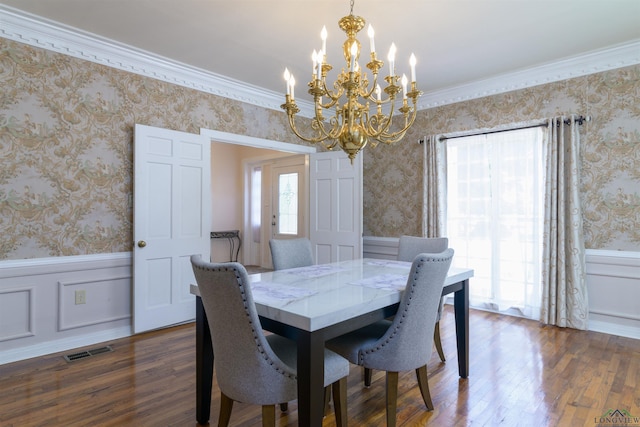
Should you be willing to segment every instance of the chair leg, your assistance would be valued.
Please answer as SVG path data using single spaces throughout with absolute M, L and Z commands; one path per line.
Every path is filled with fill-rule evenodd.
M 389 372 L 389 370 L 386 374 L 386 411 L 387 427 L 396 427 L 397 396 L 398 392 L 398 380 L 399 376 L 398 372 Z
M 372 376 L 372 369 L 368 368 L 364 368 L 364 373 L 363 371 L 364 379 L 364 383 L 365 387 L 369 387 L 371 386 Z
M 434 409 L 429 389 L 428 382 L 427 370 L 426 365 L 417 369 L 416 370 L 416 374 L 418 382 L 419 388 L 421 392 L 423 400 L 428 410 L 431 411 Z
M 275 405 L 263 405 L 262 408 L 262 426 L 265 427 L 275 427 Z
M 434 343 L 438 354 L 442 362 L 446 362 L 445 357 L 442 346 L 440 334 L 439 322 L 436 322 L 434 332 Z
M 228 427 L 229 423 L 234 401 L 223 393 L 221 393 L 221 404 L 218 423 L 218 427 Z
M 330 410 L 331 390 L 331 386 L 327 386 L 326 388 L 325 386 L 324 405 L 324 416 L 328 415 Z
M 347 377 L 343 377 L 338 381 L 333 383 L 332 386 L 334 405 L 334 409 L 336 420 L 336 427 L 347 427 Z

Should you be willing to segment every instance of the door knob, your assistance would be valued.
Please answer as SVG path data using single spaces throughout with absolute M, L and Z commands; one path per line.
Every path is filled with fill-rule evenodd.
M 138 247 L 142 248 L 146 247 L 146 242 L 143 240 L 139 240 L 137 246 L 138 244 Z

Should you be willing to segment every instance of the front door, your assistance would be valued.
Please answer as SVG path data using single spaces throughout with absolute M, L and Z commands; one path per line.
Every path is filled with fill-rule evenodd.
M 307 204 L 306 156 L 297 156 L 278 160 L 272 167 L 272 199 L 272 239 L 288 239 L 308 237 L 306 216 L 308 211 Z
M 268 177 L 267 185 L 263 186 L 264 215 L 263 222 L 266 235 L 263 241 L 262 253 L 264 257 L 262 265 L 268 268 L 272 268 L 272 261 L 268 243 L 269 239 L 288 239 L 308 237 L 308 214 L 309 210 L 308 185 L 308 157 L 304 155 L 294 155 L 268 161 L 263 170 Z

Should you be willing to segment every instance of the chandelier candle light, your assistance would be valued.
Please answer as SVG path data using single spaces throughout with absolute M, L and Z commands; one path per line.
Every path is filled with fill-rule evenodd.
M 410 91 L 407 91 L 408 80 L 405 74 L 401 78 L 395 74 L 395 62 L 396 46 L 392 43 L 388 56 L 389 66 L 389 73 L 384 79 L 388 85 L 382 90 L 378 82 L 378 75 L 384 64 L 376 55 L 373 28 L 369 24 L 368 33 L 370 44 L 370 62 L 365 65 L 371 72 L 373 79 L 371 86 L 366 74 L 359 65 L 358 61 L 361 51 L 361 45 L 355 35 L 365 27 L 365 20 L 361 17 L 353 15 L 353 0 L 351 1 L 351 13 L 339 20 L 339 26 L 348 36 L 342 47 L 347 69 L 343 68 L 333 85 L 333 90 L 329 89 L 326 83 L 327 74 L 333 67 L 327 63 L 327 52 L 326 47 L 327 31 L 324 26 L 321 32 L 322 48 L 319 52 L 314 50 L 312 56 L 313 70 L 308 92 L 314 97 L 315 115 L 312 119 L 311 128 L 315 133 L 308 137 L 301 135 L 295 124 L 295 115 L 300 111 L 295 102 L 294 90 L 295 79 L 288 69 L 285 69 L 286 92 L 285 103 L 280 107 L 286 111 L 291 128 L 298 137 L 308 142 L 315 143 L 321 142 L 326 148 L 332 150 L 337 144 L 347 154 L 352 163 L 356 156 L 369 142 L 375 147 L 379 142 L 390 144 L 400 140 L 415 120 L 417 109 L 417 98 L 423 94 L 417 88 L 415 71 L 416 59 L 413 53 L 410 58 Z M 402 106 L 398 108 L 403 118 L 396 118 L 400 123 L 393 123 L 397 94 L 402 90 Z M 323 115 L 323 110 L 327 110 L 335 108 L 335 115 L 327 121 Z M 386 104 L 390 104 L 388 114 L 383 114 L 381 107 Z M 369 105 L 376 105 L 375 114 Z M 407 102 L 411 98 L 411 106 Z

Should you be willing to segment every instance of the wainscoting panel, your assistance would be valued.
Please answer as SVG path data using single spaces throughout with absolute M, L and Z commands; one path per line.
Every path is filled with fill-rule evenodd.
M 399 238 L 393 238 L 383 237 L 363 236 L 363 258 L 386 259 L 390 259 L 394 260 L 397 259 Z
M 93 344 L 131 335 L 132 258 L 130 253 L 111 254 L 10 261 L 0 262 L 0 364 L 6 363 Z
M 600 332 L 640 339 L 640 253 L 634 252 L 590 250 L 587 253 L 587 279 L 590 315 L 589 316 L 589 329 Z
M 0 290 L 0 342 L 5 341 L 33 336 L 34 332 L 33 327 L 34 323 L 33 319 L 35 311 L 34 308 L 34 289 L 31 287 L 24 287 L 20 288 Z
M 589 330 L 633 338 L 640 339 L 640 252 L 601 250 L 588 249 L 586 253 L 587 282 L 589 305 Z M 368 258 L 393 259 L 397 258 L 398 239 L 367 236 L 363 237 L 363 257 Z M 473 278 L 470 283 L 473 287 Z
M 130 253 L 0 262 L 0 364 L 95 344 L 131 335 L 132 262 Z M 589 328 L 595 331 L 640 339 L 640 253 L 596 250 L 587 250 L 587 280 L 590 310 Z M 398 239 L 366 236 L 363 240 L 363 253 L 366 258 L 396 259 Z M 76 291 L 84 291 L 85 304 L 76 304 Z
M 131 275 L 123 276 L 106 277 L 98 280 L 84 280 L 64 282 L 58 282 L 58 291 L 59 295 L 58 314 L 59 324 L 58 331 L 64 331 L 69 329 L 78 328 L 130 318 L 131 314 Z M 76 292 L 84 292 L 84 302 L 76 303 Z

